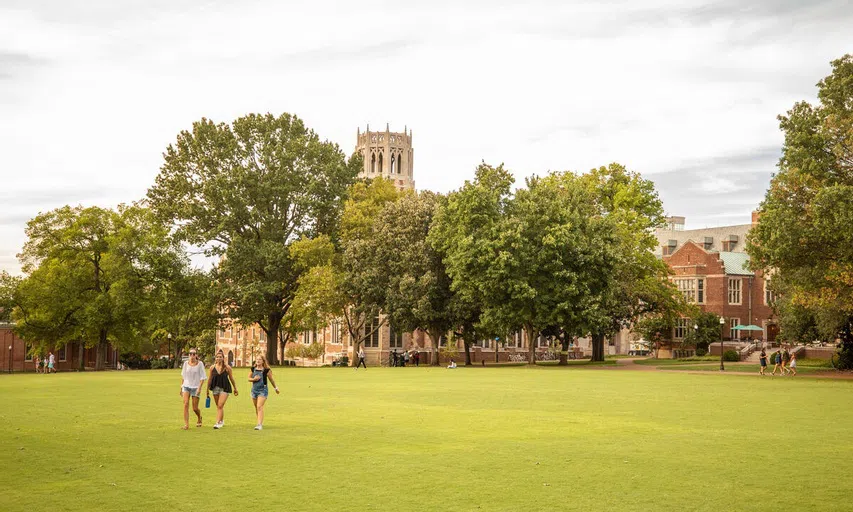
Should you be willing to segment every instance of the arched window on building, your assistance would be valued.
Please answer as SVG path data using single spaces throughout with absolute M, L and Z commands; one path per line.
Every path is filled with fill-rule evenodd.
M 397 156 L 397 174 L 401 174 L 402 172 L 402 168 L 401 164 L 402 164 L 401 156 L 399 153 Z
M 371 174 L 376 172 L 376 156 L 373 152 L 371 155 L 370 170 Z
M 393 154 L 392 153 L 391 160 L 391 166 L 390 173 L 393 174 L 397 172 L 397 159 L 395 158 Z
M 229 350 L 227 357 L 228 365 L 230 366 L 234 366 L 234 355 L 233 351 Z
M 378 172 L 381 173 L 383 172 L 383 157 L 382 153 L 379 153 L 378 158 Z

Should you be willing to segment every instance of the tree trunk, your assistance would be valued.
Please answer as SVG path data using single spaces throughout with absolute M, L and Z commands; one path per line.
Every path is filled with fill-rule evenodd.
M 592 356 L 591 361 L 604 362 L 604 341 L 605 335 L 602 333 L 595 333 L 592 337 Z
M 468 366 L 472 366 L 470 351 L 470 345 L 469 341 L 463 338 L 463 342 L 465 354 L 465 365 Z
M 558 366 L 568 366 L 568 359 L 567 354 L 569 346 L 569 342 L 567 338 L 563 337 L 565 338 L 561 342 L 561 353 L 560 351 Z
M 98 343 L 96 347 L 96 363 L 95 368 L 98 372 L 104 369 L 104 365 L 105 353 L 107 341 L 107 331 L 104 329 L 102 329 L 99 334 L 99 339 Z
M 279 364 L 278 357 L 278 333 L 281 322 L 281 316 L 277 314 L 269 315 L 268 319 L 267 328 L 265 332 L 267 336 L 266 350 L 266 354 L 265 354 L 268 364 L 273 365 Z
M 81 340 L 78 344 L 78 357 L 79 371 L 85 371 L 85 363 L 84 359 L 85 355 L 85 348 L 84 344 Z
M 527 328 L 529 345 L 529 353 L 528 364 L 535 365 L 535 355 L 536 345 L 538 341 L 539 333 L 532 328 L 533 327 L 528 326 Z
M 183 344 L 176 341 L 175 344 L 175 357 L 172 363 L 172 368 L 179 368 L 182 364 Z

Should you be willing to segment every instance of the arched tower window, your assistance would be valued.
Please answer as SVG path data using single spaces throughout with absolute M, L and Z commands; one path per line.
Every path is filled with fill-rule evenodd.
M 383 157 L 382 153 L 379 153 L 378 158 L 378 172 L 382 173 L 384 168 L 383 165 Z
M 397 174 L 401 174 L 402 172 L 401 160 L 401 156 L 399 153 L 397 156 Z
M 373 152 L 371 155 L 370 170 L 371 174 L 376 172 L 376 156 Z
M 393 174 L 397 172 L 397 160 L 392 153 L 391 160 L 391 167 L 390 171 L 392 175 Z
M 233 351 L 229 350 L 227 359 L 228 361 L 228 365 L 230 366 L 234 366 L 234 355 Z

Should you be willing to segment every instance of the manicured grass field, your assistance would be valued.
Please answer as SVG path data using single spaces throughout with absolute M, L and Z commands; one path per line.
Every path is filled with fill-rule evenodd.
M 540 367 L 457 368 L 284 369 L 274 370 L 283 394 L 269 399 L 265 431 L 254 431 L 253 409 L 247 392 L 228 403 L 225 429 L 213 431 L 214 408 L 205 410 L 205 428 L 181 431 L 177 371 L 144 371 L 43 375 L 0 375 L 0 511 L 41 510 L 202 511 L 473 510 L 712 510 L 850 510 L 853 505 L 853 381 L 702 375 L 578 367 Z M 248 391 L 245 369 L 236 369 L 240 391 Z

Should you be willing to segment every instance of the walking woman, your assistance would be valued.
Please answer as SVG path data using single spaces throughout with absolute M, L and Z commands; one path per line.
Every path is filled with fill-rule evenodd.
M 767 365 L 767 355 L 764 349 L 762 348 L 759 358 L 760 360 L 760 375 L 764 376 Z
M 355 370 L 357 370 L 359 366 L 365 366 L 364 367 L 366 371 L 365 353 L 363 347 L 359 347 L 359 349 L 357 355 L 359 360 L 355 368 Z
M 774 353 L 773 358 L 774 368 L 771 374 L 771 376 L 775 376 L 778 369 L 779 370 L 780 369 L 781 361 L 781 351 L 778 351 Z
M 272 372 L 264 355 L 259 355 L 255 361 L 249 381 L 253 383 L 251 393 L 253 403 L 255 407 L 257 418 L 257 425 L 253 428 L 256 430 L 263 430 L 264 406 L 268 396 L 268 391 L 267 380 L 271 383 L 277 395 L 280 393 L 279 389 L 276 385 L 272 375 Z
M 790 372 L 791 372 L 792 376 L 796 376 L 797 374 L 796 352 L 792 352 L 790 356 L 790 360 L 788 366 Z
M 229 395 L 233 391 L 234 397 L 238 396 L 236 383 L 233 377 L 232 368 L 226 364 L 223 350 L 220 349 L 216 354 L 214 364 L 211 368 L 207 386 L 207 398 L 209 398 L 212 389 L 217 410 L 216 422 L 212 428 L 219 429 L 224 426 L 224 407 Z
M 199 407 L 199 399 L 202 381 L 206 380 L 204 365 L 198 358 L 197 349 L 191 348 L 189 354 L 189 360 L 183 363 L 181 374 L 181 395 L 183 399 L 183 415 L 184 421 L 183 430 L 188 430 L 189 426 L 189 403 L 191 397 L 192 399 L 193 410 L 197 417 L 197 427 L 202 427 L 202 416 Z

